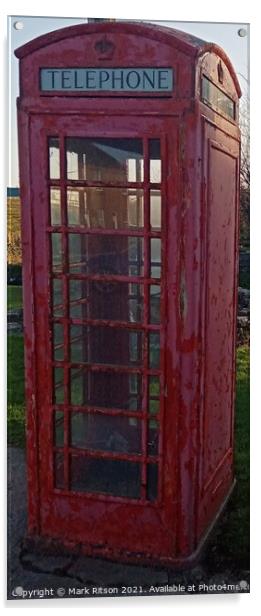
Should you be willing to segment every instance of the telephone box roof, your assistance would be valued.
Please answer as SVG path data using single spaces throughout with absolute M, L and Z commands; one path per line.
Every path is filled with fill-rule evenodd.
M 234 69 L 230 60 L 222 48 L 215 44 L 196 37 L 194 35 L 168 27 L 141 22 L 107 22 L 99 22 L 75 25 L 53 31 L 32 40 L 15 50 L 15 55 L 20 59 L 35 52 L 41 48 L 60 41 L 66 38 L 70 38 L 86 34 L 86 35 L 96 33 L 112 34 L 117 32 L 147 37 L 177 48 L 184 53 L 196 58 L 208 52 L 212 52 L 218 55 L 226 65 L 233 79 L 238 96 L 241 97 L 241 89 Z

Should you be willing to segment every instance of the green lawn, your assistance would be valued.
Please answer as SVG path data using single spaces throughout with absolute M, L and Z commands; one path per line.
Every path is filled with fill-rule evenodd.
M 8 360 L 7 389 L 8 413 L 8 422 L 7 426 L 8 436 L 8 444 L 16 446 L 24 446 L 25 442 L 25 419 L 24 396 L 24 354 L 23 335 L 17 335 L 9 335 L 7 346 L 8 355 L 7 362 Z
M 210 540 L 206 557 L 209 570 L 222 571 L 227 567 L 236 573 L 241 570 L 247 570 L 249 566 L 249 480 L 250 436 L 249 407 L 249 349 L 246 345 L 237 350 L 237 387 L 235 429 L 235 467 L 236 485 L 231 498 Z
M 23 307 L 22 306 L 22 286 L 12 286 L 10 284 L 7 288 L 7 306 L 8 310 L 14 309 Z

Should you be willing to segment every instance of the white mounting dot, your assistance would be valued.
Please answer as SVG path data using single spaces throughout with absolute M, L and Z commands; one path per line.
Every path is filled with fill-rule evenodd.
M 18 21 L 14 23 L 14 28 L 17 30 L 22 30 L 24 27 L 24 23 L 22 21 Z
M 244 28 L 240 28 L 238 31 L 238 36 L 243 37 L 247 36 L 247 30 Z

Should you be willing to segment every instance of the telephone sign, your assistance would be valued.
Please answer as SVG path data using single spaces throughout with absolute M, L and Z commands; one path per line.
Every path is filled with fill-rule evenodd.
M 41 91 L 82 91 L 131 92 L 172 92 L 173 86 L 173 70 L 169 68 L 157 68 L 150 67 L 146 68 L 58 68 L 42 68 L 40 72 L 41 78 Z

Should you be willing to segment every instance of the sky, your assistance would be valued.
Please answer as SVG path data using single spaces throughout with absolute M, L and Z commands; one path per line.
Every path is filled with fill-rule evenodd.
M 14 50 L 29 41 L 45 33 L 68 26 L 88 22 L 88 18 L 39 17 L 15 15 L 8 17 L 8 51 L 9 73 L 9 110 L 10 115 L 9 122 L 10 144 L 8 186 L 19 186 L 18 169 L 17 136 L 16 103 L 16 99 L 19 94 L 18 61 L 14 54 Z M 240 23 L 197 22 L 145 20 L 185 31 L 208 41 L 216 43 L 223 48 L 232 62 L 238 77 L 243 93 L 247 91 L 249 82 L 249 25 Z M 247 32 L 247 36 L 241 38 L 238 34 L 239 28 L 244 28 Z M 14 28 L 15 22 L 22 22 L 23 27 L 20 31 Z

